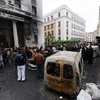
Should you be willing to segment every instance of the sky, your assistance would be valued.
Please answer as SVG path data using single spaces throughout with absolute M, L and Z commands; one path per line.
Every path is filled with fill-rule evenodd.
M 65 5 L 78 15 L 83 18 L 86 22 L 86 27 L 85 31 L 88 32 L 92 32 L 96 30 L 97 28 L 99 13 L 100 0 L 43 0 L 43 15 L 44 15 L 54 10 L 64 4 Z

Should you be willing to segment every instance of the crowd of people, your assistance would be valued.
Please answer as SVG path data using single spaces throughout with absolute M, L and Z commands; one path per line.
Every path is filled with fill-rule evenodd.
M 25 72 L 27 65 L 27 63 L 28 59 L 33 58 L 34 61 L 37 67 L 37 72 L 36 77 L 39 78 L 43 78 L 43 70 L 44 64 L 46 57 L 47 57 L 55 53 L 54 51 L 56 50 L 60 51 L 58 50 L 65 51 L 70 51 L 81 52 L 82 54 L 83 60 L 88 63 L 91 64 L 93 63 L 93 47 L 92 49 L 91 44 L 88 48 L 87 45 L 82 44 L 78 45 L 80 44 L 76 44 L 72 45 L 61 45 L 53 46 L 55 45 L 47 46 L 44 48 L 41 46 L 40 48 L 36 46 L 32 47 L 18 47 L 17 49 L 17 47 L 6 49 L 0 48 L 0 71 L 4 71 L 3 70 L 6 64 L 9 64 L 9 66 L 13 66 L 15 74 L 17 75 L 17 81 L 24 81 L 26 80 L 25 76 Z

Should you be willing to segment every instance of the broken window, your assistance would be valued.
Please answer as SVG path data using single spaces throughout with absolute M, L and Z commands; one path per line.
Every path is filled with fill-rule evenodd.
M 72 79 L 73 77 L 73 70 L 71 65 L 64 64 L 63 73 L 63 77 L 68 79 Z
M 54 75 L 52 76 L 60 77 L 60 64 L 51 62 L 50 61 L 47 65 L 47 74 Z

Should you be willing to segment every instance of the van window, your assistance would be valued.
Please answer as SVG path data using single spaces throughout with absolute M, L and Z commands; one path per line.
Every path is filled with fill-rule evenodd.
M 73 77 L 73 70 L 71 65 L 64 64 L 63 73 L 63 77 L 68 79 L 72 79 Z
M 47 74 L 48 74 L 58 77 L 60 76 L 60 64 L 52 62 L 49 62 L 47 65 Z

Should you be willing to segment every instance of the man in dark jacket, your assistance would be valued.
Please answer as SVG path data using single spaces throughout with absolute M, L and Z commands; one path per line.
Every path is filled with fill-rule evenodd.
M 26 61 L 25 55 L 23 51 L 24 50 L 20 50 L 17 55 L 16 59 L 15 60 L 16 66 L 17 64 L 17 69 L 18 77 L 17 81 L 25 81 L 25 69 L 26 65 L 25 67 Z

